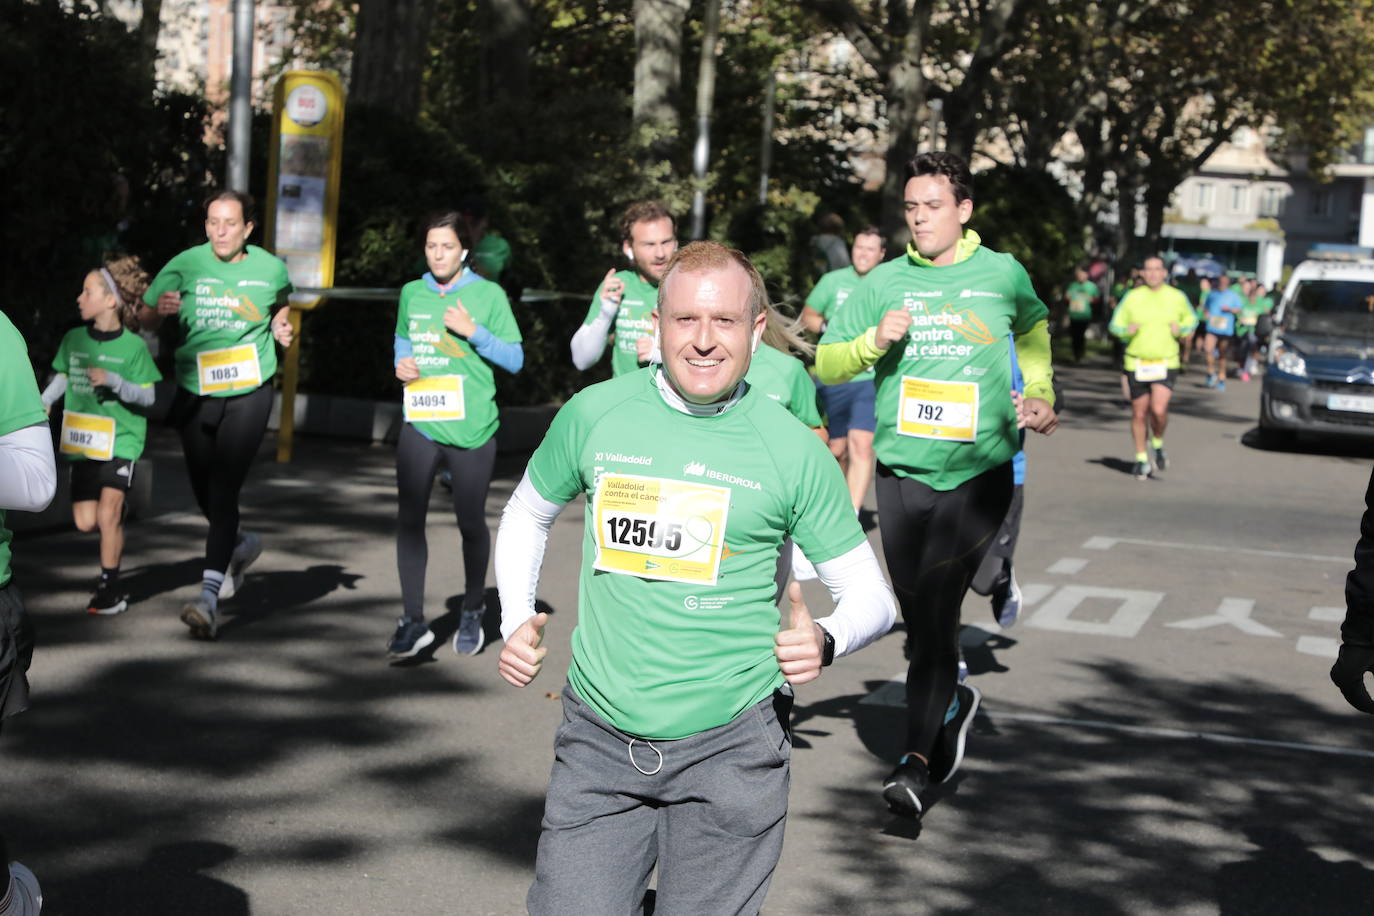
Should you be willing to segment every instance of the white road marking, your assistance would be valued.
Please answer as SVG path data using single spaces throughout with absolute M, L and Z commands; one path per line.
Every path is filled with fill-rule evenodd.
M 1206 616 L 1168 623 L 1169 627 L 1193 630 L 1197 630 L 1220 626 L 1232 626 L 1249 635 L 1267 637 L 1282 637 L 1281 633 L 1250 618 L 1255 605 L 1254 600 L 1227 597 L 1222 600 L 1215 613 Z
M 1087 560 L 1079 558 L 1066 557 L 1059 560 L 1049 567 L 1046 572 L 1053 574 L 1074 575 L 1083 570 L 1088 564 Z
M 1003 721 L 1113 731 L 1147 737 L 1202 741 L 1225 744 L 1283 749 L 1362 759 L 1374 759 L 1374 751 L 1334 746 L 1285 741 L 1166 727 L 1133 725 L 1099 720 L 1067 718 L 1034 713 L 990 712 L 985 704 L 981 712 L 994 722 Z M 901 672 L 894 678 L 884 683 L 860 701 L 860 705 L 868 705 L 893 708 L 905 708 L 905 672 Z
M 1346 612 L 1346 607 L 1317 606 L 1310 609 L 1308 616 L 1311 620 L 1322 622 L 1330 622 L 1339 623 L 1344 620 Z
M 1175 542 L 1167 542 L 1130 538 L 1118 538 L 1098 536 L 1089 539 L 1081 546 L 1085 549 L 1108 550 L 1118 544 L 1124 544 L 1191 551 L 1202 551 L 1311 561 L 1336 563 L 1350 566 L 1353 562 L 1351 558 L 1227 546 L 1212 544 L 1195 544 Z
M 1309 636 L 1302 636 L 1298 638 L 1296 648 L 1298 652 L 1319 657 L 1334 659 L 1338 656 L 1340 641 L 1336 638 Z
M 1023 610 L 1037 604 L 1056 590 L 1056 586 L 1045 584 L 1027 584 L 1022 586 L 1022 602 Z
M 1056 631 L 1127 638 L 1135 637 L 1164 597 L 1163 593 L 1142 590 L 1120 589 L 1073 585 L 1068 585 L 1061 588 L 1040 607 L 1027 621 L 1028 626 Z M 1071 615 L 1083 601 L 1096 598 L 1117 602 L 1118 606 L 1107 621 L 1074 620 Z

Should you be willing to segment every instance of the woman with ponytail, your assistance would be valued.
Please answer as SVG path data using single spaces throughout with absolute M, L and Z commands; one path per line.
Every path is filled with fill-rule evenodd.
M 142 338 L 135 332 L 137 304 L 150 279 L 135 257 L 125 257 L 87 272 L 77 303 L 84 324 L 65 334 L 52 365 L 56 373 L 41 397 L 47 411 L 65 395 L 58 452 L 71 463 L 71 499 L 75 524 L 82 532 L 100 531 L 100 577 L 86 609 L 89 614 L 110 615 L 124 611 L 129 603 L 117 584 L 124 542 L 123 522 L 127 493 L 132 485 L 135 466 L 146 444 L 146 411 L 154 402 L 153 384 L 161 378 Z

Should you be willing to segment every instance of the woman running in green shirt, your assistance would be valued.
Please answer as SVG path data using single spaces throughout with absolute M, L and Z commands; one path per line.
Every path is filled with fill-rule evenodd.
M 58 450 L 71 463 L 71 496 L 74 524 L 82 532 L 100 531 L 100 577 L 86 609 L 89 614 L 112 615 L 127 610 L 128 598 L 117 586 L 124 543 L 123 523 L 127 494 L 133 484 L 135 465 L 146 444 L 146 411 L 154 402 L 153 384 L 162 379 L 142 338 L 128 329 L 136 324 L 137 303 L 150 280 L 135 257 L 127 257 L 87 272 L 77 303 L 84 324 L 64 335 L 53 363 L 54 377 L 41 396 L 46 411 L 65 395 Z
M 493 366 L 516 374 L 524 364 L 521 335 L 504 290 L 466 266 L 472 236 L 465 220 L 456 212 L 433 218 L 425 227 L 424 252 L 430 271 L 401 290 L 394 342 L 395 375 L 404 384 L 403 401 L 404 419 L 397 450 L 398 523 L 397 558 L 404 610 L 387 648 L 393 660 L 414 656 L 435 641 L 424 615 L 424 588 L 428 554 L 425 521 L 435 474 L 441 464 L 451 473 L 454 510 L 461 535 L 465 585 L 459 625 L 452 644 L 455 652 L 472 656 L 482 649 L 485 579 L 490 552 L 490 532 L 486 524 L 485 506 L 496 453 L 495 433 L 499 424 Z
M 206 201 L 206 243 L 179 253 L 158 273 L 143 298 L 142 327 L 153 331 L 169 318 L 176 322 L 178 340 L 174 354 L 177 389 L 167 420 L 179 430 L 190 480 L 198 504 L 209 523 L 200 595 L 184 603 L 180 616 L 195 638 L 213 639 L 218 632 L 218 600 L 236 593 L 245 569 L 262 553 L 261 538 L 240 529 L 239 494 L 263 439 L 274 398 L 271 381 L 277 370 L 276 346 L 289 347 L 294 336 L 285 302 L 292 288 L 285 263 L 264 249 L 246 243 L 254 228 L 254 199 L 243 192 L 221 191 Z

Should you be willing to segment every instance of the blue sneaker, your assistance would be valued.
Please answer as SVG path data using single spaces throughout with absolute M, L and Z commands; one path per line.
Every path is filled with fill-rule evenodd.
M 962 654 L 961 648 L 958 663 L 957 683 L 961 684 L 965 682 L 968 676 L 969 672 L 968 666 Z
M 1218 378 L 1215 373 L 1209 374 L 1205 384 L 1206 388 L 1214 388 L 1217 386 Z
M 390 657 L 396 659 L 413 657 L 434 642 L 434 635 L 423 620 L 415 620 L 403 617 L 398 619 L 397 627 L 388 645 L 387 650 Z
M 1014 575 L 1014 571 L 1009 571 L 1008 580 L 1006 586 L 992 597 L 992 607 L 995 618 L 999 626 L 1005 629 L 1014 625 L 1017 621 L 1022 608 L 1023 595 Z
M 1218 380 L 1217 384 L 1214 386 L 1217 391 L 1226 391 L 1226 384 L 1225 380 Z
M 455 653 L 469 656 L 477 654 L 486 642 L 482 624 L 485 607 L 480 607 L 472 610 L 462 610 L 460 618 L 460 625 L 454 636 L 452 647 Z

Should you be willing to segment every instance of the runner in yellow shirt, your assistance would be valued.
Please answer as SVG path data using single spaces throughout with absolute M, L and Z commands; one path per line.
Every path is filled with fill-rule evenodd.
M 1149 444 L 1154 453 L 1154 470 L 1166 471 L 1168 460 L 1163 446 L 1169 400 L 1180 365 L 1180 344 L 1194 329 L 1197 319 L 1185 295 L 1179 290 L 1166 284 L 1167 273 L 1162 258 L 1150 257 L 1145 260 L 1141 272 L 1145 285 L 1132 289 L 1117 305 L 1109 325 L 1111 333 L 1126 343 L 1123 374 L 1129 388 L 1132 411 L 1131 428 L 1135 451 L 1133 474 L 1139 481 L 1152 476 L 1151 460 L 1146 450 L 1147 424 L 1150 431 Z

